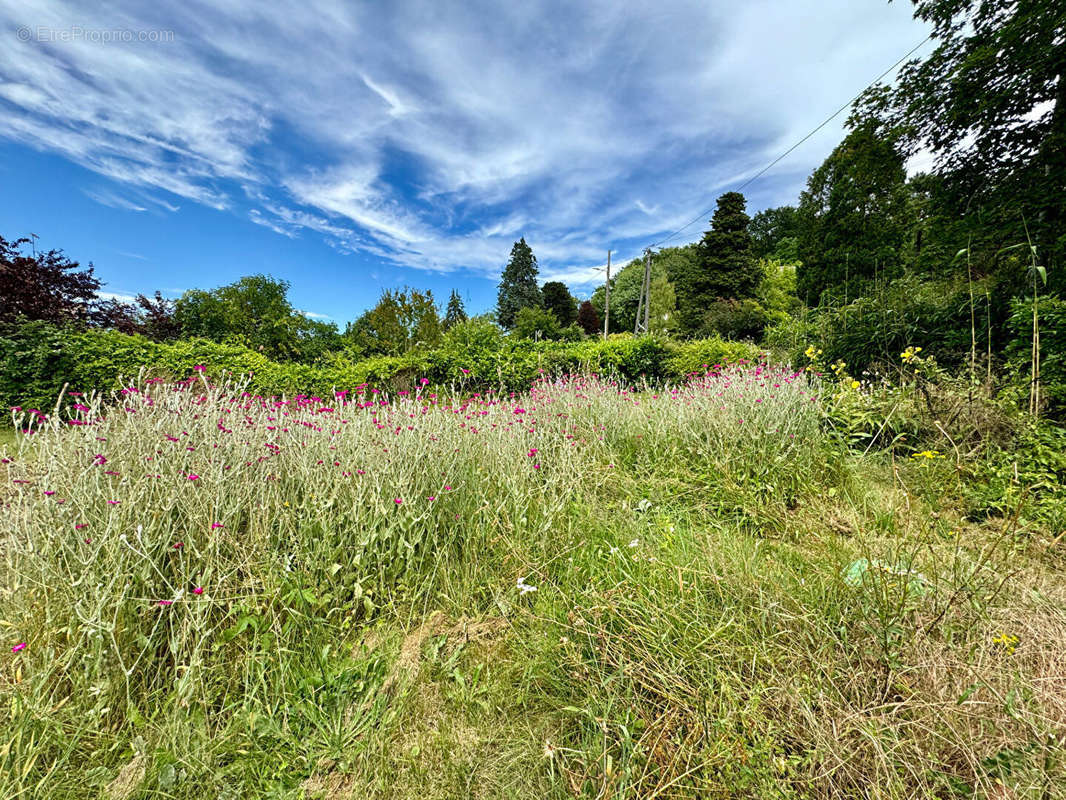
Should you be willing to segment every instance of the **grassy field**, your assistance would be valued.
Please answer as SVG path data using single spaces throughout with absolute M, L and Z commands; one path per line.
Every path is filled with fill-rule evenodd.
M 1050 798 L 1066 796 L 1066 582 L 1048 533 L 1015 517 L 972 522 L 961 514 L 959 473 L 952 459 L 852 453 L 826 432 L 817 383 L 804 374 L 756 367 L 727 369 L 675 387 L 629 388 L 583 376 L 537 384 L 526 394 L 451 401 L 427 393 L 266 400 L 202 381 L 138 386 L 116 408 L 72 401 L 72 423 L 23 421 L 38 432 L 0 444 L 4 512 L 0 520 L 0 702 L 0 798 L 500 798 Z

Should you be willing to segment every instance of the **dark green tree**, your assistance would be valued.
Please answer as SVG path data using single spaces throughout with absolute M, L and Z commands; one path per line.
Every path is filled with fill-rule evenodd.
M 445 332 L 450 329 L 455 325 L 467 321 L 468 317 L 461 298 L 459 294 L 456 290 L 452 290 L 450 295 L 442 325 Z
M 828 288 L 853 298 L 875 274 L 897 275 L 910 220 L 904 161 L 896 145 L 896 135 L 876 118 L 852 116 L 850 132 L 810 177 L 806 189 L 801 195 L 798 213 L 798 240 L 800 264 L 797 270 L 797 290 L 800 298 L 813 305 L 818 303 L 823 292 Z
M 698 258 L 693 262 L 679 266 L 675 287 L 680 330 L 689 335 L 696 334 L 701 327 L 703 318 L 708 308 L 718 299 L 742 299 L 752 297 L 761 278 L 761 272 L 753 250 L 751 235 L 748 230 L 750 219 L 745 211 L 746 200 L 739 192 L 727 192 L 720 197 L 709 228 L 698 247 Z
M 565 283 L 558 281 L 551 281 L 544 284 L 542 288 L 542 295 L 544 308 L 553 313 L 562 327 L 566 328 L 577 320 L 578 308 L 576 299 L 572 295 Z
M 588 335 L 592 336 L 602 333 L 602 322 L 595 308 L 591 302 L 587 300 L 582 302 L 578 310 L 577 325 Z
M 514 243 L 508 263 L 504 269 L 498 291 L 497 322 L 506 329 L 514 327 L 517 314 L 520 309 L 528 307 L 542 307 L 542 299 L 537 280 L 538 268 L 535 255 L 523 238 Z
M 997 245 L 1026 239 L 1021 217 L 1042 254 L 1066 255 L 1066 84 L 1066 5 L 1060 0 L 1026 0 L 1018 3 L 1001 0 L 914 0 L 916 18 L 931 24 L 937 47 L 926 59 L 909 62 L 901 72 L 896 90 L 872 101 L 883 104 L 892 122 L 905 133 L 904 150 L 908 154 L 927 148 L 937 156 L 936 173 L 948 178 L 955 195 L 953 213 L 980 215 L 986 225 L 1011 226 Z
M 752 217 L 749 227 L 752 239 L 753 252 L 757 258 L 771 258 L 787 262 L 794 260 L 787 257 L 795 250 L 795 239 L 797 232 L 797 209 L 792 206 L 782 206 L 761 211 Z

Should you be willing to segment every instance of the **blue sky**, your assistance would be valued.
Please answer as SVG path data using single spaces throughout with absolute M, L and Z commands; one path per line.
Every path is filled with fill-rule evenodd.
M 213 287 L 259 271 L 289 280 L 293 303 L 306 313 L 342 324 L 375 302 L 383 287 L 429 287 L 441 302 L 457 287 L 474 313 L 494 305 L 496 282 L 515 239 L 524 235 L 538 257 L 543 279 L 564 279 L 583 297 L 599 282 L 608 247 L 621 262 L 684 223 L 779 155 L 927 35 L 903 0 L 799 0 L 604 2 L 355 2 L 340 0 L 193 2 L 111 2 L 90 10 L 85 3 L 0 0 L 0 236 L 38 235 L 41 246 L 63 248 L 72 259 L 94 263 L 107 291 L 120 295 Z M 807 176 L 841 138 L 843 115 L 746 190 L 750 211 L 794 201 Z M 695 240 L 707 225 L 703 220 L 671 243 Z

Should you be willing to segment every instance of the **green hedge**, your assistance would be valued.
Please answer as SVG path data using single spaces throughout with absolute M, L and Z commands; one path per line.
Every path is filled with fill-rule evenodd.
M 679 343 L 653 337 L 611 336 L 608 340 L 590 339 L 578 342 L 541 342 L 505 337 L 491 324 L 475 322 L 455 327 L 438 349 L 396 357 L 375 357 L 354 362 L 339 355 L 317 366 L 273 361 L 245 347 L 196 339 L 161 344 L 139 336 L 109 331 L 64 329 L 36 321 L 10 329 L 0 337 L 0 403 L 49 411 L 65 385 L 82 393 L 111 391 L 136 379 L 142 371 L 149 377 L 184 379 L 199 365 L 214 378 L 226 372 L 250 376 L 250 390 L 263 395 L 303 393 L 329 397 L 334 389 L 352 389 L 363 383 L 390 392 L 413 389 L 424 379 L 437 388 L 452 386 L 463 391 L 522 391 L 541 374 L 555 375 L 584 369 L 629 380 L 678 380 L 711 364 L 759 358 L 759 351 L 750 344 L 711 339 Z

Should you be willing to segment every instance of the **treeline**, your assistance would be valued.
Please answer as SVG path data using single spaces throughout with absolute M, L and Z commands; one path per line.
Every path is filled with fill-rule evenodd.
M 920 0 L 915 15 L 933 25 L 936 47 L 929 57 L 906 64 L 895 87 L 874 87 L 854 105 L 843 140 L 811 175 L 796 203 L 748 215 L 743 194 L 724 193 L 701 240 L 653 253 L 649 297 L 649 332 L 682 340 L 721 337 L 762 343 L 796 358 L 813 341 L 830 362 L 843 361 L 854 375 L 896 362 L 900 351 L 919 344 L 946 365 L 967 365 L 972 380 L 1007 380 L 1029 388 L 1032 406 L 1066 409 L 1066 304 L 1058 297 L 1066 277 L 1066 71 L 1066 10 L 1055 0 L 1006 5 L 990 0 Z M 274 361 L 308 364 L 429 352 L 440 345 L 450 330 L 470 324 L 459 293 L 453 290 L 443 312 L 432 292 L 412 288 L 384 291 L 378 303 L 345 328 L 309 318 L 290 304 L 286 282 L 255 274 L 214 290 L 190 290 L 175 301 L 141 295 L 132 304 L 101 298 L 91 263 L 85 270 L 58 251 L 36 252 L 28 239 L 0 240 L 0 327 L 33 321 L 117 330 L 161 342 L 195 338 L 246 347 Z M 478 319 L 519 340 L 577 342 L 587 337 L 633 331 L 644 273 L 642 260 L 630 261 L 611 277 L 609 322 L 606 284 L 580 302 L 561 281 L 540 282 L 536 256 L 523 237 L 515 243 L 500 280 L 496 309 Z M 932 159 L 933 170 L 908 177 L 906 163 L 919 152 Z

